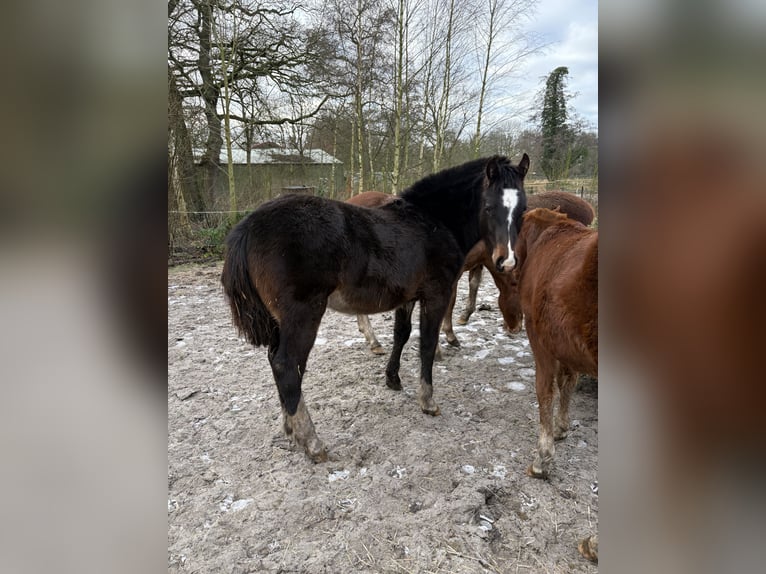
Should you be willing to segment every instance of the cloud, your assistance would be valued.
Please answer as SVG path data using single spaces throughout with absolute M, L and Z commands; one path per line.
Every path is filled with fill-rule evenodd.
M 598 20 L 597 1 L 582 1 L 570 2 L 559 0 L 542 0 L 538 13 L 530 28 L 541 36 L 549 45 L 545 51 L 529 58 L 525 80 L 521 85 L 524 93 L 522 97 L 531 102 L 538 91 L 543 87 L 545 79 L 551 71 L 560 66 L 566 66 L 569 70 L 567 81 L 569 91 L 575 95 L 571 102 L 572 111 L 583 118 L 594 127 L 598 127 Z

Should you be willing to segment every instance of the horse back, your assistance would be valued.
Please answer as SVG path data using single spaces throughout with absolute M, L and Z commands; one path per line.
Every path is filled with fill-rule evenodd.
M 462 259 L 456 246 L 444 243 L 453 240 L 447 230 L 434 230 L 432 223 L 406 202 L 394 201 L 378 209 L 369 209 L 343 202 L 310 196 L 290 195 L 263 204 L 243 222 L 250 235 L 250 267 L 253 283 L 274 315 L 278 317 L 284 310 L 271 301 L 286 300 L 285 289 L 293 299 L 325 301 L 333 294 L 329 304 L 338 310 L 349 313 L 370 313 L 388 310 L 420 295 L 423 282 L 441 267 L 459 269 Z M 444 263 L 444 257 L 457 260 Z
M 569 192 L 559 191 L 545 191 L 537 194 L 527 196 L 527 205 L 529 210 L 536 208 L 557 209 L 562 213 L 566 214 L 569 218 L 579 222 L 587 226 L 591 224 L 595 216 L 593 208 L 589 202 Z
M 375 208 L 381 207 L 395 201 L 397 197 L 386 193 L 375 191 L 366 191 L 350 197 L 346 202 L 350 204 L 364 207 Z

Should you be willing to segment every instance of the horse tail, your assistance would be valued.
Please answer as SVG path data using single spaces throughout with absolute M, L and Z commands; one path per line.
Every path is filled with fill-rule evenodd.
M 248 226 L 241 223 L 231 231 L 226 240 L 226 255 L 221 280 L 225 294 L 230 305 L 233 322 L 240 334 L 244 336 L 250 343 L 256 346 L 266 346 L 270 344 L 273 335 L 278 328 L 278 324 L 265 305 L 252 282 L 248 263 L 249 257 L 250 240 Z

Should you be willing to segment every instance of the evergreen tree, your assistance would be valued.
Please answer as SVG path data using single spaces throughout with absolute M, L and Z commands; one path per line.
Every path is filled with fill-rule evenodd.
M 574 132 L 568 125 L 567 102 L 568 97 L 565 91 L 565 81 L 569 71 L 567 67 L 561 66 L 552 71 L 547 78 L 540 119 L 541 123 L 542 143 L 541 169 L 549 180 L 555 180 L 565 175 L 574 158 L 571 157 Z

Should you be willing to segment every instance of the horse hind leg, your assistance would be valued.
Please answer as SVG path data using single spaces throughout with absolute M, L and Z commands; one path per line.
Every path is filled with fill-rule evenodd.
M 297 407 L 293 415 L 290 415 L 286 405 L 282 403 L 283 425 L 283 430 L 288 439 L 292 439 L 297 444 L 303 448 L 309 458 L 315 462 L 323 462 L 327 460 L 327 450 L 317 435 L 313 423 L 301 393 Z
M 276 374 L 274 362 L 279 347 L 280 335 L 280 330 L 278 326 L 272 331 L 271 338 L 268 349 L 268 359 L 271 366 L 276 381 Z M 285 435 L 289 438 L 291 438 L 293 433 L 293 428 L 290 421 L 285 404 L 285 400 L 277 384 L 279 397 L 283 418 L 283 428 Z
M 270 346 L 269 359 L 279 394 L 283 415 L 283 426 L 285 433 L 304 449 L 308 457 L 315 462 L 327 461 L 327 450 L 317 435 L 301 391 L 302 380 L 309 352 L 313 344 L 324 308 L 321 313 L 291 313 L 291 326 L 281 325 L 278 346 Z
M 483 267 L 480 265 L 469 270 L 469 291 L 466 306 L 457 322 L 460 325 L 466 325 L 476 308 L 477 293 L 481 283 Z
M 364 335 L 372 353 L 375 354 L 380 355 L 385 353 L 385 351 L 377 339 L 370 321 L 369 316 L 365 315 L 357 315 L 357 322 L 359 331 Z
M 452 290 L 451 297 L 442 321 L 442 330 L 445 334 L 448 344 L 455 347 L 460 347 L 460 343 L 455 334 L 453 329 L 452 318 L 456 301 L 459 276 L 453 285 Z M 441 360 L 441 353 L 437 345 L 437 358 Z
M 559 391 L 559 407 L 555 417 L 554 434 L 554 440 L 561 440 L 566 438 L 570 426 L 569 409 L 572 394 L 576 385 L 577 377 L 577 373 L 560 363 L 556 380 Z
M 295 411 L 293 415 L 286 414 L 285 428 L 292 428 L 294 438 L 297 444 L 303 447 L 307 455 L 315 463 L 327 461 L 328 457 L 327 450 L 325 446 L 317 436 L 314 425 L 304 401 L 302 393 Z

